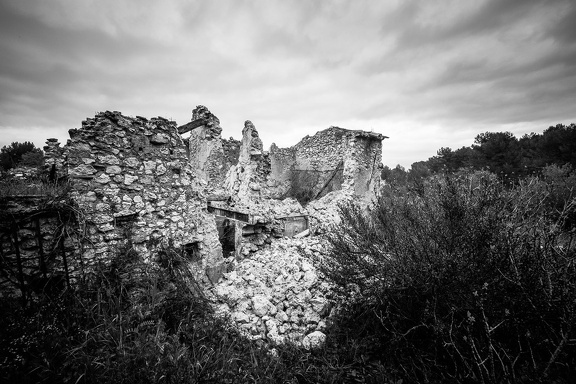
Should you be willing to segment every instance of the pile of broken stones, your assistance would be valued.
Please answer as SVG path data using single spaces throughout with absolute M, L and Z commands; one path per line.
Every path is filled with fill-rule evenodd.
M 282 343 L 290 342 L 301 345 L 308 349 L 313 349 L 323 344 L 327 336 L 323 333 L 332 308 L 329 284 L 320 280 L 314 266 L 315 262 L 321 258 L 326 246 L 325 242 L 319 237 L 307 237 L 298 239 L 282 238 L 259 250 L 237 264 L 236 269 L 225 274 L 219 282 L 211 288 L 209 295 L 218 314 L 229 317 L 237 329 L 248 338 L 265 342 Z

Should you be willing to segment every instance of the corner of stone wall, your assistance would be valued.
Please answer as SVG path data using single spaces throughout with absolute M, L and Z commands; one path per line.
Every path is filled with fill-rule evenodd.
M 191 168 L 184 143 L 177 131 L 175 123 L 160 117 L 148 120 L 142 117 L 127 117 L 118 112 L 107 111 L 83 122 L 82 128 L 69 130 L 70 136 L 66 149 L 68 156 L 68 172 L 73 198 L 77 203 L 81 212 L 85 235 L 83 240 L 84 256 L 88 263 L 110 260 L 120 247 L 131 246 L 149 260 L 159 247 L 173 246 L 190 259 L 190 266 L 200 275 L 209 269 L 211 275 L 217 274 L 222 262 L 222 253 L 215 228 L 214 218 L 206 212 L 206 199 L 203 187 Z
M 188 145 L 190 161 L 192 168 L 197 176 L 206 182 L 207 192 L 210 194 L 219 194 L 224 193 L 227 175 L 230 168 L 238 162 L 239 143 L 235 142 L 232 138 L 229 140 L 222 139 L 221 134 L 222 130 L 219 119 L 204 106 L 197 106 L 193 111 L 191 124 L 194 128 L 190 132 L 190 136 L 188 140 Z

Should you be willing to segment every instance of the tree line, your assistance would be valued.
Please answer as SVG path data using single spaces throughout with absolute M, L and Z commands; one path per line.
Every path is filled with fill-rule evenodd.
M 33 167 L 42 165 L 44 155 L 42 150 L 38 148 L 31 142 L 26 141 L 22 143 L 18 142 L 12 142 L 9 146 L 5 146 L 0 149 L 0 171 L 5 172 L 13 168 L 21 166 L 26 166 Z
M 394 168 L 384 167 L 382 173 L 382 178 L 388 181 L 404 182 L 410 179 L 420 179 L 438 173 L 448 172 L 453 173 L 461 169 L 474 170 L 487 170 L 499 176 L 505 180 L 514 182 L 523 177 L 530 175 L 540 175 L 547 166 L 552 165 L 562 166 L 569 164 L 572 169 L 576 168 L 576 124 L 572 123 L 570 125 L 558 124 L 547 129 L 541 134 L 532 133 L 526 134 L 519 139 L 510 132 L 487 132 L 477 135 L 473 145 L 467 146 L 454 150 L 448 147 L 443 147 L 438 150 L 436 155 L 427 160 L 413 163 L 408 171 L 399 165 Z

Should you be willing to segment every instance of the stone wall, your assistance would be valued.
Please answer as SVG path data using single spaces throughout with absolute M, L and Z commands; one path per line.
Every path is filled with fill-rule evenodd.
M 291 186 L 291 178 L 293 173 L 296 160 L 296 156 L 295 151 L 292 147 L 288 148 L 281 148 L 273 143 L 270 148 L 269 154 L 270 164 L 270 174 L 267 186 L 268 186 L 267 193 L 270 198 L 280 198 L 285 197 Z
M 374 194 L 380 189 L 381 171 L 382 167 L 381 163 L 382 153 L 382 149 L 381 142 L 383 138 L 382 135 L 361 131 L 355 131 L 348 140 L 348 153 L 344 162 L 343 177 L 345 185 L 343 188 L 348 187 L 357 195 L 362 196 L 369 194 Z
M 82 122 L 82 128 L 69 130 L 70 138 L 66 147 L 68 176 L 73 190 L 72 196 L 83 213 L 86 236 L 83 240 L 85 258 L 90 261 L 108 260 L 118 248 L 128 243 L 146 257 L 152 255 L 155 248 L 171 242 L 174 247 L 186 250 L 195 271 L 200 275 L 205 271 L 212 280 L 216 280 L 223 269 L 222 254 L 213 216 L 207 213 L 203 189 L 192 169 L 184 143 L 177 131 L 175 123 L 159 117 L 148 120 L 142 117 L 135 118 L 124 116 L 118 112 L 104 112 Z
M 346 130 L 335 127 L 331 127 L 327 129 L 319 132 L 312 136 L 307 136 L 294 146 L 295 158 L 295 169 L 300 170 L 310 170 L 329 171 L 335 169 L 342 160 L 346 154 L 347 140 Z
M 285 206 L 285 216 L 308 215 L 302 207 L 294 208 L 291 203 L 285 204 L 281 202 L 288 197 L 294 198 L 303 203 L 319 199 L 334 191 L 369 199 L 374 197 L 379 185 L 382 135 L 363 131 L 354 131 L 336 127 L 331 127 L 312 136 L 307 136 L 292 148 L 280 148 L 273 143 L 269 151 L 265 151 L 257 130 L 252 121 L 246 121 L 242 133 L 242 141 L 224 140 L 220 137 L 221 130 L 218 119 L 203 106 L 198 106 L 193 113 L 192 121 L 177 129 L 182 133 L 192 130 L 189 142 L 191 163 L 199 178 L 206 182 L 211 201 L 223 209 L 260 217 L 259 223 L 235 223 L 235 240 L 231 240 L 223 233 L 231 231 L 232 225 L 222 218 L 218 219 L 221 240 L 227 244 L 227 254 L 235 254 L 237 258 L 250 255 L 270 243 L 271 238 L 282 236 L 289 231 L 282 230 L 284 223 L 279 215 L 270 214 L 271 207 Z M 324 202 L 314 207 L 314 218 L 310 222 L 315 229 L 322 227 L 320 218 L 334 215 L 326 213 Z M 333 197 L 324 201 L 335 201 Z M 232 242 L 236 248 L 232 251 Z M 226 176 L 222 183 L 224 172 Z
M 372 199 L 379 187 L 382 135 L 333 127 L 306 137 L 292 148 L 280 148 L 273 144 L 269 152 L 265 151 L 255 126 L 249 121 L 245 122 L 241 141 L 221 139 L 220 120 L 202 105 L 194 109 L 191 122 L 180 127 L 164 118 L 127 117 L 118 112 L 103 112 L 83 122 L 81 128 L 69 130 L 70 138 L 64 148 L 54 139 L 48 139 L 46 147 L 46 172 L 55 173 L 54 179 L 67 177 L 71 189 L 68 206 L 74 207 L 76 219 L 65 224 L 51 216 L 30 220 L 26 217 L 15 227 L 11 222 L 0 235 L 0 245 L 3 255 L 9 255 L 12 259 L 26 257 L 25 275 L 31 278 L 45 275 L 45 263 L 51 262 L 53 271 L 70 273 L 72 281 L 78 268 L 89 268 L 94 263 L 110 261 L 123 248 L 130 247 L 149 260 L 159 247 L 172 246 L 189 259 L 189 267 L 206 287 L 214 285 L 210 293 L 216 307 L 229 315 L 242 332 L 252 338 L 277 342 L 292 341 L 306 343 L 310 335 L 321 335 L 331 312 L 330 287 L 319 279 L 314 266 L 327 246 L 320 238 L 303 236 L 325 232 L 339 220 L 337 206 L 342 202 Z M 299 188 L 310 194 L 312 201 L 305 208 L 293 198 Z M 67 236 L 61 230 L 73 225 Z M 180 136 L 189 131 L 188 139 Z M 46 255 L 34 259 L 33 254 Z M 207 196 L 211 202 L 209 214 Z M 298 237 L 289 240 L 286 235 Z
M 296 171 L 318 172 L 318 197 L 338 188 L 359 195 L 374 194 L 378 188 L 379 177 L 374 179 L 373 175 L 378 174 L 381 162 L 381 142 L 385 137 L 379 134 L 356 130 L 349 130 L 336 127 L 331 127 L 312 136 L 306 137 L 294 147 L 296 161 L 294 167 Z
M 267 153 L 255 127 L 249 120 L 245 122 L 241 141 L 221 139 L 220 120 L 202 105 L 194 109 L 191 122 L 180 127 L 162 118 L 127 117 L 117 112 L 105 112 L 83 122 L 82 128 L 70 131 L 70 139 L 64 149 L 52 138 L 47 143 L 47 164 L 66 170 L 73 189 L 73 195 L 85 216 L 86 236 L 84 253 L 90 260 L 109 259 L 112 251 L 128 243 L 145 255 L 151 255 L 158 244 L 169 240 L 174 246 L 186 249 L 198 271 L 206 271 L 213 280 L 217 279 L 223 269 L 222 247 L 217 236 L 227 241 L 227 254 L 248 255 L 270 243 L 274 237 L 283 235 L 281 217 L 308 214 L 300 207 L 280 200 L 295 194 L 294 186 L 307 190 L 313 200 L 342 189 L 345 194 L 372 196 L 378 186 L 382 135 L 333 127 L 306 137 L 292 148 L 279 148 L 274 144 Z M 220 220 L 217 229 L 214 217 L 207 212 L 206 196 L 223 196 L 223 208 L 246 213 L 259 218 L 257 222 L 247 225 Z M 322 217 L 321 206 L 314 211 L 313 227 L 318 227 L 317 217 Z M 282 207 L 282 214 L 270 212 L 272 207 Z M 227 238 L 224 233 L 233 229 L 235 235 Z M 183 139 L 179 133 L 190 132 L 189 138 Z
M 59 177 L 65 176 L 62 174 L 58 174 L 58 170 L 62 171 L 64 168 L 65 159 L 64 148 L 60 146 L 59 140 L 54 138 L 50 138 L 46 140 L 46 144 L 43 148 L 44 152 L 44 164 L 45 172 L 49 177 L 53 181 Z
M 192 122 L 198 122 L 198 126 L 190 131 L 190 136 L 188 140 L 190 162 L 193 171 L 197 177 L 206 181 L 210 193 L 219 193 L 226 177 L 227 171 L 230 166 L 226 167 L 225 154 L 222 143 L 220 122 L 218 118 L 214 115 L 204 106 L 197 106 L 193 111 Z
M 246 120 L 243 131 L 241 143 L 233 139 L 223 141 L 218 118 L 203 106 L 198 106 L 193 112 L 192 121 L 178 129 L 186 132 L 191 131 L 189 142 L 190 162 L 197 175 L 207 183 L 209 193 L 230 196 L 238 201 L 245 199 L 281 199 L 287 197 L 298 197 L 304 192 L 312 199 L 317 199 L 335 190 L 340 190 L 360 196 L 370 196 L 375 194 L 379 187 L 381 160 L 381 143 L 385 136 L 376 133 L 332 127 L 304 138 L 292 148 L 280 148 L 273 143 L 269 151 L 263 151 L 263 144 L 253 123 Z
M 331 127 L 312 136 L 307 136 L 294 146 L 290 148 L 279 148 L 273 144 L 270 151 L 271 173 L 269 178 L 274 181 L 270 185 L 275 187 L 274 195 L 293 195 L 299 193 L 298 188 L 311 189 L 312 198 L 317 199 L 332 191 L 341 190 L 362 196 L 373 194 L 377 191 L 379 184 L 379 176 L 381 164 L 381 143 L 385 136 L 369 132 Z

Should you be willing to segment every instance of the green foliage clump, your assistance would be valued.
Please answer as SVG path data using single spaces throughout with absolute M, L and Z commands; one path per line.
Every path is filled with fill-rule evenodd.
M 493 174 L 482 172 L 432 177 L 398 191 L 389 186 L 374 207 L 366 212 L 352 205 L 341 208 L 342 223 L 330 237 L 332 250 L 321 266 L 322 273 L 333 282 L 344 299 L 338 322 L 350 338 L 354 338 L 371 360 L 396 368 L 408 382 L 570 382 L 576 375 L 576 257 L 575 230 L 567 222 L 576 212 L 575 190 L 558 189 L 558 181 L 533 178 L 522 181 L 514 188 L 506 188 Z M 559 190 L 566 194 L 557 200 Z

